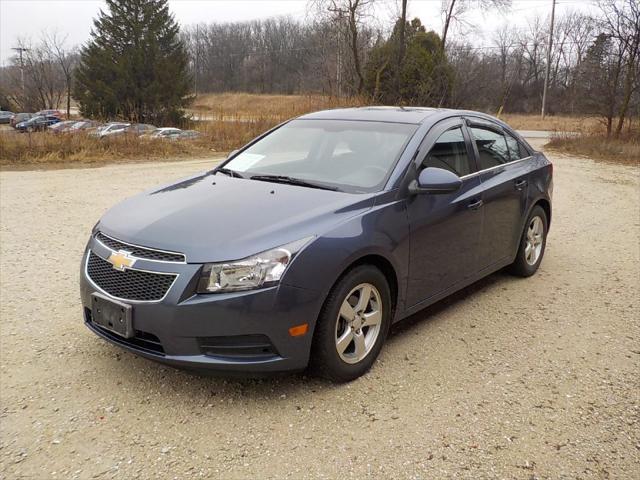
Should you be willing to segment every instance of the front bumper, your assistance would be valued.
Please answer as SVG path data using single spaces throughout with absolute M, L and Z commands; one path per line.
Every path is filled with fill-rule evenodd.
M 241 375 L 303 370 L 308 364 L 314 325 L 323 302 L 318 292 L 283 284 L 273 287 L 250 291 L 221 294 L 196 294 L 195 290 L 200 273 L 201 265 L 157 262 L 138 260 L 136 268 L 179 274 L 164 298 L 156 302 L 141 302 L 121 300 L 133 306 L 134 338 L 126 339 L 110 332 L 91 322 L 91 295 L 96 292 L 106 294 L 88 278 L 85 267 L 89 250 L 103 258 L 108 258 L 110 251 L 92 237 L 83 258 L 80 285 L 85 324 L 89 329 L 106 340 L 141 356 L 176 367 Z M 304 336 L 293 337 L 289 335 L 289 328 L 304 323 L 310 324 L 308 331 Z

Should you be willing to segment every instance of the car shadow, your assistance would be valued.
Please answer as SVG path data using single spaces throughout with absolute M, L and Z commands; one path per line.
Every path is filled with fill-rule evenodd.
M 512 280 L 517 280 L 515 277 L 501 270 L 481 279 L 433 304 L 426 307 L 393 325 L 389 335 L 389 339 L 400 339 L 415 327 L 417 324 L 434 321 L 439 318 L 439 314 L 444 312 L 469 298 L 502 282 Z

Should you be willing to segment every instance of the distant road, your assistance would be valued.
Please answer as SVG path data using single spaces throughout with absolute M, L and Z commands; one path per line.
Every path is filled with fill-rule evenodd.
M 518 133 L 527 139 L 549 139 L 553 133 L 551 131 L 535 130 L 517 130 Z

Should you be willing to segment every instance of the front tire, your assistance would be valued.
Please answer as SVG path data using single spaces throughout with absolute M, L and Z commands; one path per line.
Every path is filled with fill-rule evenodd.
M 529 277 L 536 273 L 544 255 L 546 244 L 546 240 L 548 229 L 548 221 L 546 213 L 541 206 L 536 205 L 532 210 L 527 219 L 518 250 L 515 261 L 510 265 L 509 270 L 515 275 L 523 277 Z
M 383 273 L 372 265 L 361 265 L 354 268 L 341 277 L 331 290 L 321 310 L 315 330 L 310 362 L 311 370 L 320 376 L 336 382 L 346 382 L 356 379 L 368 371 L 378 357 L 388 333 L 391 321 L 391 295 L 388 283 Z

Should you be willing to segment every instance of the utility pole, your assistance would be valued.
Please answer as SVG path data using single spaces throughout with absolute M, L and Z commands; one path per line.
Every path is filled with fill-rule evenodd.
M 342 17 L 342 12 L 338 10 L 338 18 L 336 34 L 336 87 L 337 97 L 340 98 L 342 91 L 342 68 L 341 45 L 341 39 Z
M 21 78 L 21 82 L 23 97 L 25 94 L 25 89 L 24 68 L 23 53 L 30 50 L 28 48 L 20 47 L 15 47 L 11 49 L 17 52 L 18 52 L 19 56 L 20 64 Z
M 547 60 L 544 83 L 541 114 L 541 118 L 544 119 L 545 117 L 546 101 L 550 74 L 551 58 L 551 54 L 553 43 L 554 21 L 556 0 L 552 0 L 552 8 L 550 30 L 548 44 L 547 56 Z
M 195 50 L 194 73 L 194 93 L 196 97 L 198 93 L 198 87 L 197 83 L 198 77 L 198 67 L 199 45 L 199 26 L 200 25 L 196 24 L 196 29 Z
M 337 49 L 336 72 L 336 85 L 337 97 L 341 97 L 341 74 L 342 66 L 341 57 L 340 44 L 338 40 Z

